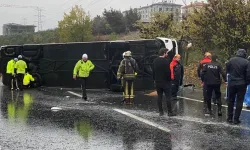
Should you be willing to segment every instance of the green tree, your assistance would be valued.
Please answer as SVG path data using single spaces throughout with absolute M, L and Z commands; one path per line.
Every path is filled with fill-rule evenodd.
M 91 40 L 92 36 L 92 24 L 89 16 L 84 12 L 83 8 L 80 7 L 76 5 L 76 6 L 73 7 L 69 14 L 64 13 L 64 19 L 58 22 L 58 27 L 60 38 L 62 42 L 80 42 L 87 41 Z
M 112 9 L 108 11 L 108 10 L 105 9 L 103 13 L 103 15 L 106 19 L 112 30 L 114 32 L 118 34 L 123 33 L 126 31 L 125 20 L 125 19 L 122 13 L 121 12 L 121 11 L 116 10 Z
M 141 17 L 137 10 L 138 9 L 134 9 L 130 8 L 130 10 L 125 12 L 125 14 L 126 28 L 130 31 L 136 31 L 136 29 L 135 25 L 137 21 L 141 19 Z
M 152 15 L 151 20 L 150 22 L 146 24 L 141 22 L 142 21 L 138 21 L 136 25 L 139 29 L 140 35 L 140 37 L 145 38 L 153 38 L 161 36 L 162 37 L 171 37 L 176 38 L 182 34 L 180 34 L 181 30 L 181 23 L 179 23 L 173 20 L 170 14 L 169 14 L 165 12 L 160 12 Z
M 0 36 L 0 45 L 10 45 L 27 44 L 34 44 L 51 43 L 58 43 L 59 41 L 59 36 L 57 28 L 52 30 L 48 30 L 34 33 L 22 33 L 13 35 L 5 36 Z
M 188 19 L 189 33 L 192 39 L 195 39 L 201 48 L 204 47 L 208 49 L 218 49 L 219 53 L 228 57 L 223 57 L 226 59 L 230 58 L 235 53 L 237 48 L 245 48 L 249 46 L 250 42 L 250 20 L 249 16 L 250 8 L 243 0 L 221 0 L 217 1 L 213 0 L 209 0 L 208 3 L 204 9 L 200 11 L 196 11 L 193 15 L 189 16 Z
M 93 33 L 94 35 L 98 35 L 101 34 L 101 35 L 105 34 L 109 34 L 113 31 L 112 30 L 105 17 L 102 17 L 98 15 L 93 19 L 92 23 L 93 21 Z

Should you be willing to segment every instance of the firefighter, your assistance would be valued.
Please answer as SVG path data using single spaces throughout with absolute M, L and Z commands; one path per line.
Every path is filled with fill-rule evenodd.
M 27 65 L 25 61 L 23 60 L 22 55 L 19 55 L 18 58 L 18 60 L 15 65 L 15 73 L 17 77 L 18 84 L 16 85 L 18 85 L 17 90 L 21 89 L 19 90 L 22 91 L 23 89 L 23 83 L 24 75 L 26 74 L 27 70 Z
M 25 88 L 30 88 L 32 86 L 32 82 L 36 81 L 35 80 L 32 75 L 27 72 L 24 77 L 23 82 L 24 89 Z
M 206 87 L 207 91 L 206 92 L 206 97 L 205 102 L 207 103 L 206 107 L 207 106 L 205 113 L 205 115 L 210 115 L 212 114 L 211 109 L 211 104 L 212 92 L 215 91 L 215 95 L 218 102 L 217 101 L 218 111 L 218 116 L 222 116 L 221 107 L 222 109 L 221 94 L 221 89 L 220 91 L 221 83 L 221 76 L 220 78 L 221 74 L 225 82 L 227 82 L 226 74 L 225 73 L 219 62 L 217 62 L 217 56 L 215 55 L 212 56 L 212 61 L 206 65 L 203 69 L 203 73 L 202 71 L 201 76 L 202 81 Z
M 15 63 L 19 60 L 17 58 L 13 58 L 15 59 L 11 59 L 7 64 L 6 73 L 7 74 L 10 88 L 10 90 L 14 90 L 14 82 L 16 81 L 15 76 L 15 71 L 14 73 L 15 67 Z
M 88 56 L 87 54 L 83 54 L 82 56 L 82 60 L 79 60 L 76 64 L 73 71 L 73 79 L 76 80 L 78 78 L 80 81 L 82 92 L 82 99 L 87 100 L 86 87 L 87 78 L 88 78 L 91 72 L 95 67 L 93 63 L 89 60 L 88 61 Z
M 121 62 L 118 69 L 117 75 L 117 79 L 119 80 L 123 79 L 124 85 L 124 100 L 126 104 L 132 104 L 132 102 L 134 98 L 134 81 L 136 77 L 138 69 L 138 66 L 135 60 L 135 59 L 132 58 L 132 55 L 130 51 L 126 51 L 128 52 L 125 52 L 124 58 Z
M 172 95 L 171 93 L 172 97 L 172 100 L 176 100 L 177 98 L 177 93 L 179 89 L 179 86 L 183 85 L 182 84 L 182 80 L 184 73 L 182 65 L 180 63 L 181 56 L 178 54 L 176 54 L 173 59 L 171 63 L 170 62 L 171 78 L 172 82 L 171 83 L 172 91 L 171 89 L 172 93 L 171 91 Z
M 229 75 L 229 80 L 230 82 L 228 86 L 229 93 L 228 108 L 228 115 L 227 122 L 237 124 L 242 123 L 239 119 L 242 110 L 244 98 L 246 92 L 247 86 L 250 82 L 250 66 L 249 62 L 246 58 L 246 50 L 242 49 L 238 49 L 236 57 L 231 58 L 227 64 L 226 63 L 226 68 L 227 72 L 230 76 Z M 234 112 L 234 105 L 236 99 L 236 104 L 235 115 Z

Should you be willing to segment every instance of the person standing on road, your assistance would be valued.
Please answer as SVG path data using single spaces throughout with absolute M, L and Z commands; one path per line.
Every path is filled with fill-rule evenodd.
M 123 80 L 124 90 L 124 100 L 126 104 L 132 104 L 132 102 L 134 98 L 134 81 L 136 77 L 138 71 L 139 71 L 137 63 L 132 57 L 132 55 L 130 51 L 126 51 L 128 52 L 125 52 L 124 58 L 120 63 L 117 73 L 117 79 L 120 80 L 122 79 Z
M 80 82 L 82 91 L 82 99 L 87 100 L 86 85 L 87 79 L 89 76 L 91 72 L 95 67 L 93 63 L 89 60 L 88 61 L 88 56 L 87 54 L 83 54 L 82 56 L 82 60 L 79 60 L 76 64 L 73 71 L 73 79 L 76 80 L 78 78 Z
M 203 70 L 203 69 L 206 65 L 206 64 L 211 62 L 211 57 L 212 57 L 211 53 L 207 52 L 206 52 L 203 59 L 201 60 L 198 66 L 197 71 L 198 76 L 201 80 L 201 74 Z M 206 94 L 207 88 L 206 90 L 206 86 L 202 81 L 203 92 L 204 108 L 205 110 L 206 108 L 206 101 L 204 101 L 208 98 L 206 98 Z M 215 103 L 216 103 L 216 99 L 214 97 L 214 92 L 212 98 L 214 102 Z
M 168 49 L 164 48 L 163 48 L 159 50 L 159 57 L 154 60 L 153 65 L 153 76 L 155 83 L 156 88 L 158 97 L 158 104 L 160 116 L 164 116 L 164 112 L 162 106 L 163 92 L 165 95 L 167 104 L 168 112 L 168 116 L 173 116 L 173 114 L 171 104 L 171 74 L 170 65 L 170 61 L 171 60 L 167 59 L 168 53 Z
M 16 81 L 15 76 L 15 65 L 18 60 L 19 59 L 16 58 L 12 59 L 7 63 L 6 72 L 8 78 L 9 88 L 10 90 L 14 90 L 14 82 L 16 82 L 15 79 Z
M 27 70 L 27 65 L 25 61 L 23 60 L 22 55 L 19 55 L 18 58 L 18 60 L 15 65 L 15 73 L 17 77 L 18 83 L 18 85 L 17 90 L 21 89 L 19 90 L 23 91 L 23 83 L 24 75 L 26 74 Z
M 227 72 L 228 73 L 230 74 L 229 81 L 230 79 L 229 90 L 228 110 L 228 115 L 227 122 L 230 123 L 238 124 L 241 123 L 239 119 L 242 110 L 244 98 L 246 91 L 247 86 L 250 82 L 250 67 L 249 62 L 246 58 L 246 50 L 242 49 L 238 49 L 236 57 L 230 59 L 226 66 Z M 234 107 L 235 99 L 236 101 L 236 107 L 235 114 L 234 113 Z M 237 97 L 237 101 L 236 99 L 236 95 Z
M 212 56 L 212 61 L 206 65 L 203 69 L 203 71 L 201 74 L 202 83 L 203 81 L 205 86 L 206 85 L 207 92 L 206 93 L 206 97 L 207 99 L 205 100 L 207 104 L 206 113 L 206 115 L 210 115 L 212 114 L 211 107 L 211 103 L 212 93 L 214 90 L 216 98 L 218 102 L 217 101 L 218 111 L 218 116 L 222 116 L 222 112 L 221 111 L 222 107 L 221 96 L 221 89 L 220 91 L 221 83 L 221 76 L 220 78 L 221 74 L 225 82 L 227 82 L 226 75 L 222 68 L 220 63 L 218 62 L 217 61 L 217 56 L 215 55 Z
M 172 94 L 172 100 L 177 100 L 177 94 L 179 89 L 179 86 L 183 85 L 182 84 L 183 74 L 184 76 L 184 71 L 182 66 L 180 62 L 181 56 L 178 54 L 176 54 L 173 59 L 171 63 L 170 64 L 171 76 L 172 84 L 171 82 L 172 91 L 171 96 Z

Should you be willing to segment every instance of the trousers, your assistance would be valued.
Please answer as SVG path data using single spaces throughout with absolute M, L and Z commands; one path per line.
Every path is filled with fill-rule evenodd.
M 23 84 L 24 74 L 17 74 L 18 87 L 16 88 L 19 88 L 22 92 L 23 88 Z
M 134 81 L 132 80 L 127 80 L 123 79 L 123 84 L 124 90 L 123 95 L 124 99 L 126 99 L 133 100 L 134 98 Z
M 14 85 L 17 87 L 18 87 L 17 83 L 18 83 L 16 79 L 16 77 L 11 74 L 7 74 L 8 77 L 8 81 L 9 89 L 14 89 Z M 15 84 L 16 84 L 17 85 L 15 85 Z
M 222 85 L 218 84 L 215 84 L 217 85 L 206 85 L 207 92 L 206 95 L 206 99 L 207 97 L 206 101 L 208 110 L 211 111 L 211 101 L 213 92 L 213 90 L 215 94 L 215 98 L 217 99 L 217 104 L 219 109 L 221 110 L 221 104 L 222 106 L 221 97 L 221 93 L 220 86 Z
M 163 113 L 162 101 L 163 97 L 163 93 L 165 94 L 167 105 L 168 113 L 172 113 L 171 98 L 171 83 L 170 81 L 166 83 L 165 82 L 164 86 L 162 86 L 156 85 L 156 87 L 158 98 L 158 104 L 159 112 L 162 113 Z
M 171 83 L 171 95 L 173 99 L 176 99 L 177 98 L 177 94 L 179 89 L 180 81 L 178 80 L 173 80 Z
M 85 77 L 78 77 L 78 78 L 80 82 L 82 93 L 82 98 L 87 99 L 86 86 L 87 78 Z
M 233 86 L 229 86 L 229 92 L 228 109 L 228 119 L 232 119 L 234 117 L 235 120 L 239 119 L 239 117 L 240 117 L 243 106 L 244 98 L 246 91 L 247 85 L 231 85 Z M 236 97 L 237 96 L 236 105 L 235 116 L 234 113 L 234 105 Z

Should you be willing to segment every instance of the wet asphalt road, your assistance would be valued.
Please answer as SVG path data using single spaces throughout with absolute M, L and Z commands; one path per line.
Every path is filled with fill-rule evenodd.
M 202 107 L 200 91 L 185 90 L 180 96 L 187 97 L 192 99 L 183 99 L 173 102 L 174 111 L 179 115 L 170 118 L 166 115 L 160 118 L 157 112 L 156 97 L 147 96 L 142 92 L 138 92 L 134 105 L 128 106 L 120 104 L 121 96 L 119 93 L 113 93 L 103 90 L 88 90 L 89 101 L 85 102 L 76 96 L 81 91 L 72 89 L 44 88 L 33 90 L 29 90 L 22 92 L 12 92 L 1 86 L 0 91 L 0 149 L 5 150 L 9 150 L 46 149 L 50 150 L 59 149 L 80 150 L 84 149 L 103 150 L 136 150 L 143 149 L 151 150 L 155 149 L 164 150 L 212 150 L 223 149 L 248 150 L 250 146 L 250 112 L 246 110 L 242 112 L 242 124 L 238 126 L 229 125 L 225 122 L 226 118 L 226 108 L 223 108 L 223 117 L 217 117 L 216 107 L 213 108 L 215 115 L 208 117 L 204 117 Z M 63 110 L 57 111 L 52 111 L 51 107 L 59 107 Z M 75 96 L 68 92 L 69 90 L 75 93 Z

